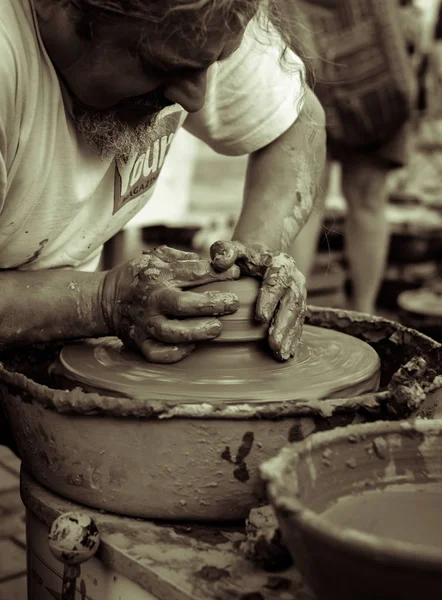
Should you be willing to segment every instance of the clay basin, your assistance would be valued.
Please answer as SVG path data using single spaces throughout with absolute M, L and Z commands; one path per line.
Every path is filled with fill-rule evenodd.
M 306 320 L 308 325 L 334 330 L 363 340 L 375 350 L 381 361 L 380 386 L 378 391 L 355 395 L 327 397 L 319 400 L 308 398 L 276 400 L 272 394 L 258 400 L 254 394 L 233 402 L 212 398 L 210 402 L 200 398 L 182 402 L 151 393 L 135 398 L 89 389 L 78 382 L 59 377 L 52 367 L 57 364 L 63 344 L 0 352 L 0 402 L 5 405 L 18 450 L 28 473 L 41 484 L 57 494 L 78 503 L 111 512 L 144 518 L 219 521 L 245 519 L 250 509 L 263 501 L 263 491 L 259 476 L 259 465 L 272 457 L 288 442 L 300 441 L 315 432 L 361 421 L 407 417 L 416 413 L 433 414 L 440 394 L 442 366 L 440 345 L 424 335 L 386 320 L 350 312 L 310 307 Z M 222 350 L 229 342 L 214 344 Z
M 442 597 L 442 420 L 417 419 L 392 423 L 363 424 L 316 434 L 304 441 L 285 448 L 274 458 L 262 465 L 261 473 L 267 485 L 268 496 L 275 509 L 284 539 L 294 559 L 320 600 L 417 600 Z

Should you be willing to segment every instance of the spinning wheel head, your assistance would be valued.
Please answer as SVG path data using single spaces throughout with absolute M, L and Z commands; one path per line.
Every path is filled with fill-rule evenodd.
M 215 282 L 193 288 L 196 292 L 219 290 L 237 293 L 241 305 L 234 315 L 220 317 L 224 326 L 221 336 L 210 342 L 201 342 L 192 353 L 179 363 L 169 364 L 148 363 L 142 356 L 124 348 L 117 338 L 104 338 L 100 340 L 89 340 L 65 346 L 59 357 L 64 371 L 69 377 L 101 391 L 109 390 L 128 397 L 185 402 L 275 402 L 326 398 L 356 395 L 377 389 L 379 381 L 380 363 L 379 356 L 369 345 L 351 336 L 330 329 L 305 326 L 296 357 L 283 363 L 275 360 L 263 338 L 267 337 L 267 326 L 254 321 L 255 308 L 260 286 L 259 280 L 247 277 L 231 282 Z
M 359 339 L 330 329 L 307 326 L 304 329 L 296 358 L 284 363 L 276 361 L 269 351 L 266 341 L 246 343 L 200 343 L 194 352 L 180 362 L 172 364 L 159 364 L 149 363 L 140 355 L 123 347 L 122 342 L 115 338 L 104 338 L 65 345 L 60 355 L 60 363 L 64 372 L 72 379 L 100 391 L 108 390 L 134 398 L 183 402 L 275 402 L 353 396 L 377 389 L 380 369 L 380 360 L 375 350 Z
M 191 290 L 194 292 L 204 292 L 209 291 L 230 292 L 235 293 L 239 299 L 239 307 L 237 311 L 230 315 L 221 316 L 220 319 L 223 325 L 222 334 L 213 342 L 242 342 L 253 341 L 266 338 L 267 334 L 268 326 L 258 323 L 254 318 L 256 302 L 260 287 L 260 280 L 250 277 L 243 277 L 238 280 L 232 281 L 215 282 L 196 287 Z

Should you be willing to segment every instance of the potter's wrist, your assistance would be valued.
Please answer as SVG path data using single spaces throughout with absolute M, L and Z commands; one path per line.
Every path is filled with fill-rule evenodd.
M 90 285 L 83 288 L 82 303 L 85 318 L 90 320 L 91 330 L 92 328 L 91 336 L 98 337 L 113 334 L 113 328 L 111 318 L 111 300 L 106 298 L 105 287 L 105 283 L 107 272 L 97 272 L 94 280 L 90 282 Z
M 112 276 L 112 271 L 102 272 L 102 279 L 99 286 L 97 296 L 97 311 L 107 330 L 107 335 L 116 335 L 118 329 L 116 321 L 115 314 L 117 303 L 115 279 Z

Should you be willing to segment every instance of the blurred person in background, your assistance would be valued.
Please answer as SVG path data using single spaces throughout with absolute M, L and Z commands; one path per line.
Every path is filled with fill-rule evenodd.
M 291 251 L 299 268 L 308 279 L 313 266 L 325 211 L 324 203 L 328 187 L 332 160 L 341 164 L 343 194 L 347 204 L 345 235 L 346 252 L 352 287 L 352 296 L 348 308 L 367 313 L 374 313 L 376 299 L 382 279 L 389 246 L 389 227 L 385 212 L 388 192 L 387 183 L 390 172 L 406 164 L 408 152 L 409 122 L 413 112 L 417 92 L 415 58 L 419 51 L 419 14 L 409 2 L 386 2 L 382 0 L 303 0 L 300 4 L 311 32 L 312 46 L 315 53 L 317 80 L 315 90 L 326 112 L 328 158 L 318 199 L 307 223 L 295 240 Z
M 412 145 L 412 151 L 408 165 L 394 176 L 393 196 L 425 206 L 441 206 L 442 202 L 442 108 L 441 104 L 442 90 L 442 4 L 441 0 L 415 0 L 416 5 L 420 8 L 422 16 L 422 32 L 420 50 L 421 59 L 418 64 L 418 72 L 419 90 L 416 115 L 414 122 Z

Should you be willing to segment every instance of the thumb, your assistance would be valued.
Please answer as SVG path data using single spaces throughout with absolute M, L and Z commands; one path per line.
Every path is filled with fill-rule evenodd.
M 226 241 L 217 241 L 210 247 L 210 255 L 213 268 L 218 271 L 223 271 L 229 269 L 233 265 L 234 265 L 239 255 L 238 248 L 234 242 Z

